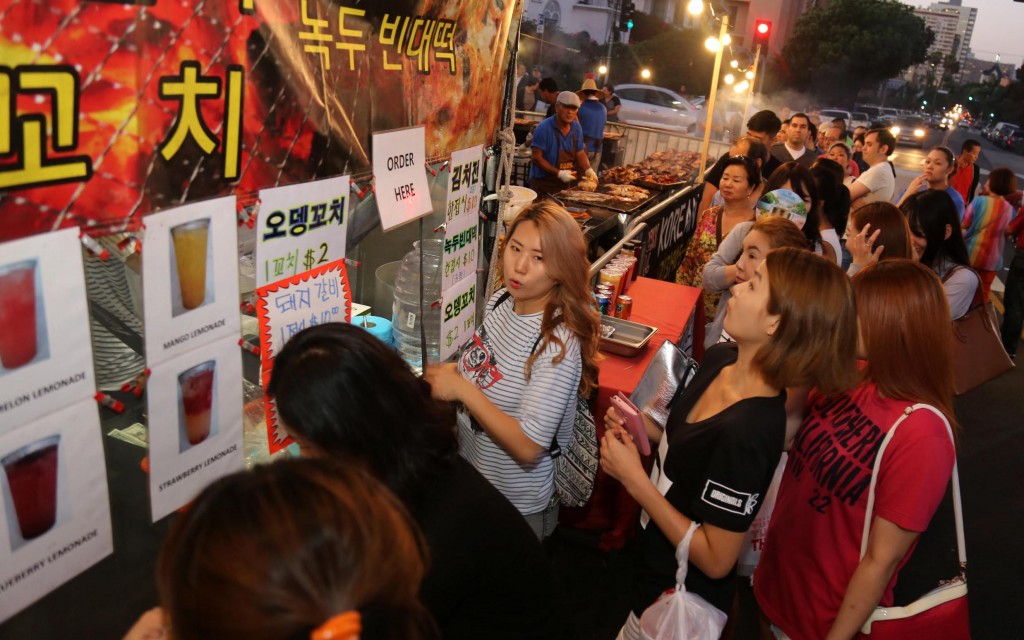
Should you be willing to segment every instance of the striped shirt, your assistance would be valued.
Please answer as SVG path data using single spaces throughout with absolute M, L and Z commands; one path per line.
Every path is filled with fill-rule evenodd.
M 488 313 L 459 360 L 460 373 L 479 387 L 487 398 L 506 414 L 516 419 L 521 429 L 533 441 L 547 451 L 556 435 L 560 447 L 567 448 L 574 423 L 577 391 L 582 369 L 579 342 L 563 323 L 555 329 L 555 334 L 566 346 L 565 358 L 556 365 L 551 362 L 562 350 L 558 344 L 549 344 L 534 362 L 529 383 L 525 379 L 525 365 L 539 335 L 543 312 L 521 315 L 515 313 L 512 299 L 508 299 Z M 524 515 L 538 513 L 546 508 L 554 492 L 553 460 L 544 453 L 532 464 L 520 464 L 475 423 L 463 409 L 459 416 L 460 453 Z M 489 310 L 505 290 L 495 292 L 488 304 Z
M 1004 198 L 992 196 L 977 196 L 971 203 L 965 213 L 963 222 L 964 238 L 972 267 L 979 270 L 994 271 L 1001 267 L 1003 247 L 1005 240 L 1003 234 L 1013 215 L 1013 208 Z

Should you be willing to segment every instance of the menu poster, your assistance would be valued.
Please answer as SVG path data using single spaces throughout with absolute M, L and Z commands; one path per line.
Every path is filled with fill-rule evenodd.
M 148 365 L 158 364 L 195 348 L 229 336 L 237 340 L 240 333 L 237 232 L 234 196 L 194 203 L 147 216 L 144 249 L 142 253 L 146 356 Z
M 257 289 L 257 314 L 259 326 L 263 389 L 267 388 L 275 356 L 292 336 L 306 328 L 330 322 L 349 322 L 351 318 L 351 292 L 344 260 L 339 260 L 307 272 Z M 265 405 L 269 452 L 274 453 L 289 445 L 291 441 L 281 428 L 273 401 L 266 399 Z
M 307 271 L 313 268 L 345 257 L 346 249 L 350 179 L 348 175 L 305 183 L 260 190 L 256 254 L 256 285 L 261 286 Z
M 445 220 L 444 248 L 442 272 L 442 289 L 447 289 L 467 276 L 476 272 L 479 246 L 478 230 L 482 168 L 482 145 L 454 152 L 450 162 L 447 205 Z
M 56 409 L 93 396 L 95 390 L 92 351 L 82 258 L 82 250 L 76 227 L 0 244 L 0 435 Z
M 431 213 L 432 206 L 426 173 L 425 128 L 421 126 L 384 132 L 373 132 L 373 165 L 375 192 L 383 230 L 387 231 Z
M 147 390 L 149 425 L 150 496 L 153 521 L 159 520 L 192 500 L 199 491 L 215 480 L 244 467 L 242 375 L 241 353 L 236 337 L 232 336 L 151 367 Z
M 440 335 L 440 351 L 439 356 L 442 361 L 446 360 L 455 353 L 472 337 L 475 330 L 477 287 L 477 277 L 465 278 L 449 289 L 442 292 L 441 304 L 442 308 Z
M 0 463 L 3 467 L 0 483 L 0 624 L 111 553 L 113 546 L 105 461 L 97 405 L 90 397 L 52 412 L 13 431 L 0 435 Z

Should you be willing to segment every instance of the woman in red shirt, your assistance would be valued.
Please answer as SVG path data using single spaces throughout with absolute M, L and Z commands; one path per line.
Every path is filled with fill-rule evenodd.
M 875 456 L 885 436 L 899 417 L 914 403 L 927 403 L 952 419 L 952 349 L 951 318 L 940 280 L 925 266 L 909 260 L 895 259 L 872 264 L 852 278 L 860 329 L 859 356 L 864 359 L 861 384 L 849 391 L 829 396 L 812 390 L 805 405 L 805 417 L 792 446 L 754 583 L 756 599 L 779 637 L 796 640 L 853 639 L 876 606 L 891 606 L 898 572 L 912 552 L 919 534 L 926 530 L 950 480 L 955 454 L 943 421 L 930 411 L 916 411 L 909 415 L 890 443 L 880 466 L 867 554 L 860 559 L 860 547 Z

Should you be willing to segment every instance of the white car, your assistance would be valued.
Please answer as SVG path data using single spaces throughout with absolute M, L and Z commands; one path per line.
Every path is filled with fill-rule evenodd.
M 848 129 L 852 130 L 851 122 L 853 118 L 850 111 L 835 109 L 821 109 L 818 114 L 819 120 L 821 125 L 831 123 L 832 119 L 841 118 L 845 121 Z
M 677 93 L 661 87 L 638 84 L 616 85 L 615 91 L 621 102 L 621 109 L 618 114 L 619 121 L 629 124 L 687 132 L 693 131 L 699 121 L 703 121 L 704 113 Z

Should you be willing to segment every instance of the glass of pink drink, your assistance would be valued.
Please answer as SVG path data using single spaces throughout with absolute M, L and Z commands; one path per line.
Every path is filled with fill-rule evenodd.
M 35 358 L 38 353 L 35 279 L 37 264 L 35 258 L 6 265 L 0 266 L 0 329 L 0 361 L 5 369 L 12 369 L 25 365 Z
M 39 537 L 51 529 L 55 523 L 57 502 L 57 478 L 59 434 L 33 442 L 2 458 L 2 462 L 6 475 L 22 538 L 27 541 Z
M 205 440 L 209 435 L 211 428 L 211 415 L 215 368 L 216 362 L 212 360 L 195 366 L 179 374 L 178 379 L 181 393 L 183 414 L 187 440 L 191 447 Z

